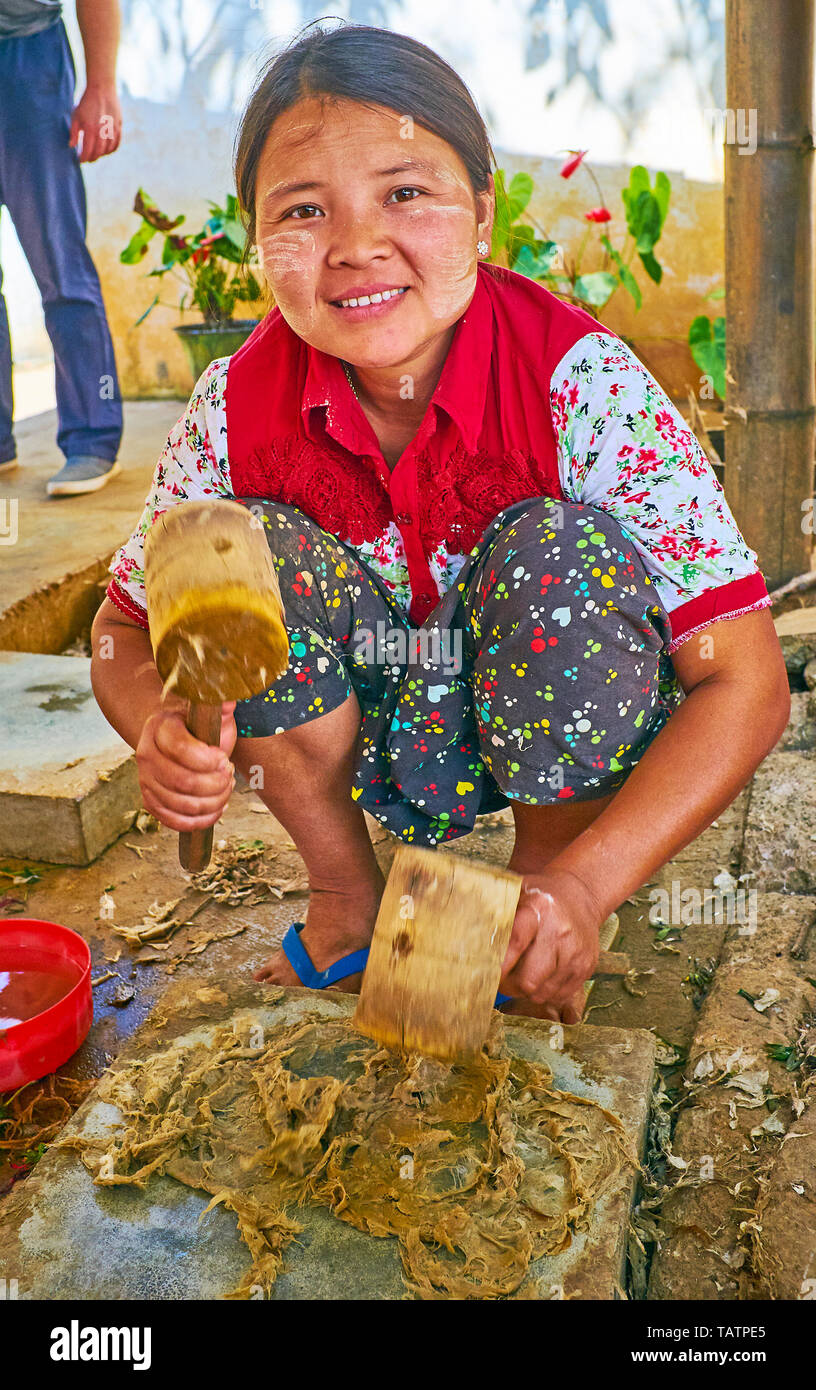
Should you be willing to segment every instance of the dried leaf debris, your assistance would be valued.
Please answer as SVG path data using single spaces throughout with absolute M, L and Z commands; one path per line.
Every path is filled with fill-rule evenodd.
M 281 899 L 285 894 L 305 892 L 308 886 L 303 866 L 283 870 L 275 863 L 276 851 L 261 840 L 255 839 L 250 841 L 222 840 L 217 846 L 212 863 L 199 874 L 192 876 L 189 886 L 182 895 L 169 901 L 152 903 L 141 922 L 133 926 L 111 925 L 111 930 L 125 941 L 132 950 L 142 952 L 136 958 L 139 964 L 161 963 L 166 965 L 170 974 L 183 962 L 203 952 L 209 944 L 237 935 L 246 929 L 246 925 L 230 927 L 223 931 L 204 929 L 193 935 L 179 950 L 166 954 L 178 930 L 188 927 L 199 912 L 215 903 L 227 907 L 249 907 L 272 898 Z

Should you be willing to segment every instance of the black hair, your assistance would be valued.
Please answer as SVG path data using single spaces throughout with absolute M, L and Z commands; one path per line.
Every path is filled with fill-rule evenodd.
M 241 118 L 236 136 L 234 158 L 235 185 L 247 235 L 247 253 L 257 237 L 256 202 L 257 173 L 264 144 L 275 119 L 305 98 L 347 99 L 364 105 L 389 108 L 440 137 L 456 150 L 467 170 L 474 195 L 487 191 L 496 162 L 485 123 L 467 86 L 449 64 L 428 47 L 411 37 L 380 28 L 341 21 L 339 28 L 327 29 L 322 19 L 305 26 L 285 48 L 270 59 L 262 71 Z M 490 270 L 502 277 L 501 267 L 489 266 Z

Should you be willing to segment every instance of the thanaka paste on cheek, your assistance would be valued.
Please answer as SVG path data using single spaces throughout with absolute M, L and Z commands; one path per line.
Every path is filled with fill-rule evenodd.
M 303 336 L 312 331 L 317 315 L 311 288 L 317 278 L 318 249 L 315 236 L 311 229 L 305 227 L 302 231 L 288 230 L 266 236 L 262 239 L 259 250 L 261 255 L 264 274 L 277 306 L 290 325 Z
M 456 204 L 422 204 L 417 200 L 416 212 L 409 203 L 404 208 L 413 223 L 410 229 L 411 251 L 420 267 L 427 260 L 429 268 L 425 301 L 427 312 L 434 322 L 450 325 L 465 311 L 475 288 L 476 272 L 474 209 Z M 421 242 L 412 238 L 421 236 Z

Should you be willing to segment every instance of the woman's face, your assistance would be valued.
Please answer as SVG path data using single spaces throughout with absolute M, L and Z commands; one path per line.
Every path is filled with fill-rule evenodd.
M 490 240 L 494 193 L 475 196 L 465 167 L 456 151 L 438 136 L 385 108 L 370 109 L 349 100 L 324 104 L 309 97 L 276 120 L 263 147 L 256 187 L 257 244 L 263 271 L 281 313 L 293 330 L 312 346 L 361 367 L 384 367 L 410 361 L 457 321 L 470 302 L 476 284 L 478 239 Z M 386 287 L 405 291 L 390 300 L 355 308 L 342 308 L 337 301 Z

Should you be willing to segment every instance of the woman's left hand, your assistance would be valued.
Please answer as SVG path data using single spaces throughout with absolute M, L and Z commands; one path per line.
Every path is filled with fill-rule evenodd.
M 596 967 L 599 951 L 599 929 L 604 918 L 587 885 L 572 872 L 552 866 L 539 875 L 525 875 L 510 940 L 502 968 L 501 993 L 523 997 L 546 1008 L 546 1016 L 567 1023 L 578 1022 L 580 1016 L 574 1004 L 575 997 Z

